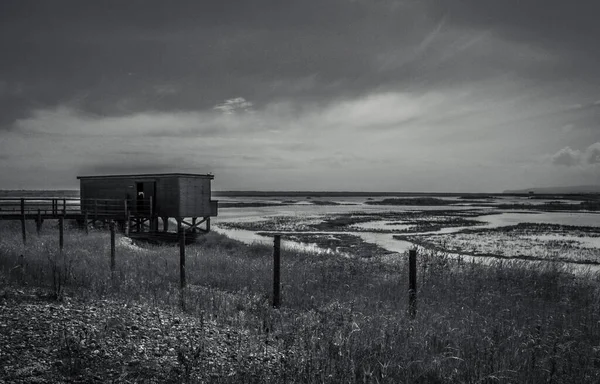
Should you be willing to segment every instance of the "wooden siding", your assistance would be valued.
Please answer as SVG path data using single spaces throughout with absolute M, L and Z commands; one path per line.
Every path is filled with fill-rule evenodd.
M 136 192 L 135 187 L 135 182 L 130 179 L 108 179 L 104 180 L 96 179 L 88 179 L 90 180 L 80 179 L 80 196 L 82 203 L 82 210 L 90 210 L 93 208 L 85 203 L 86 199 L 120 199 L 124 200 L 128 198 L 135 199 Z
M 211 211 L 210 200 L 211 196 L 210 179 L 204 179 L 185 177 L 181 177 L 179 180 L 180 202 L 180 216 L 187 217 L 202 217 L 209 216 Z
M 80 178 L 80 194 L 82 201 L 89 199 L 117 199 L 121 200 L 130 199 L 130 209 L 135 210 L 135 202 L 137 194 L 137 183 L 144 182 L 144 190 L 146 198 L 152 196 L 154 205 L 153 212 L 156 216 L 171 217 L 197 217 L 216 216 L 216 202 L 211 203 L 211 178 L 175 174 L 171 175 L 149 175 L 141 176 L 129 175 L 121 177 L 113 176 L 104 178 L 100 176 Z M 151 191 L 148 184 L 155 183 L 156 189 Z M 82 209 L 89 210 L 93 207 L 82 206 Z
M 179 214 L 179 204 L 180 200 L 179 191 L 179 183 L 177 177 L 171 177 L 167 178 L 161 178 L 157 180 L 156 203 L 156 211 L 158 216 L 173 217 L 177 217 Z

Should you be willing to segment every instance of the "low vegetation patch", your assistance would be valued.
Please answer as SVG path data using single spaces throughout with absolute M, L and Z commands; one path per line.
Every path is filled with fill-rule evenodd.
M 551 224 L 523 223 L 513 226 L 494 228 L 466 229 L 458 233 L 448 234 L 412 235 L 399 235 L 394 237 L 401 240 L 407 240 L 430 249 L 468 255 L 512 259 L 535 260 L 543 260 L 556 262 L 582 264 L 600 264 L 600 229 L 595 227 L 582 227 Z
M 441 199 L 432 197 L 417 197 L 413 198 L 387 198 L 380 201 L 367 201 L 366 204 L 375 205 L 395 205 L 418 206 L 434 206 L 451 205 L 459 203 L 457 201 Z
M 92 230 L 89 235 L 68 229 L 63 253 L 58 251 L 56 229 L 48 225 L 38 238 L 31 227 L 26 247 L 21 244 L 19 229 L 0 222 L 0 377 L 7 382 L 111 382 L 323 383 L 597 383 L 600 376 L 600 294 L 597 274 L 575 274 L 555 263 L 526 263 L 502 261 L 487 266 L 455 260 L 440 252 L 419 252 L 417 313 L 414 319 L 407 314 L 407 261 L 404 254 L 384 263 L 376 256 L 369 259 L 283 250 L 282 255 L 282 308 L 274 309 L 269 305 L 272 273 L 272 247 L 247 246 L 212 232 L 187 249 L 188 288 L 179 291 L 178 247 L 136 245 L 118 236 L 116 271 L 110 272 L 108 233 Z M 57 292 L 57 277 L 63 287 Z

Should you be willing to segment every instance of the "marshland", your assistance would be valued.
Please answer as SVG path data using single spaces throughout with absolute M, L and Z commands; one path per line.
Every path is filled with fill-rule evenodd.
M 437 197 L 444 205 L 430 205 L 431 199 L 406 205 L 386 205 L 383 197 L 224 197 L 220 199 L 237 205 L 221 210 L 211 233 L 199 236 L 187 249 L 187 288 L 179 289 L 179 250 L 175 245 L 149 245 L 117 234 L 115 271 L 110 271 L 110 234 L 104 227 L 91 228 L 88 234 L 67 222 L 63 251 L 59 249 L 56 225 L 49 221 L 37 236 L 34 223 L 27 223 L 28 241 L 23 245 L 18 222 L 1 221 L 0 358 L 5 382 L 235 382 L 505 383 L 596 382 L 600 376 L 600 345 L 599 226 L 595 210 L 544 211 L 533 207 L 541 201 L 524 197 L 500 197 L 490 200 Z M 281 307 L 272 308 L 273 234 L 281 234 Z M 413 318 L 408 311 L 408 249 L 417 249 L 417 312 Z M 530 205 L 531 210 L 497 208 L 506 201 Z

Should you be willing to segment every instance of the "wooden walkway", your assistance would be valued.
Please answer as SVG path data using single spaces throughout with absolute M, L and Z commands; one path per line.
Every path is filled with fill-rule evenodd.
M 94 227 L 100 223 L 104 225 L 114 221 L 128 237 L 135 232 L 138 238 L 146 238 L 159 242 L 171 242 L 177 239 L 177 233 L 173 234 L 168 231 L 168 218 L 162 218 L 164 230 L 160 231 L 158 227 L 158 218 L 152 210 L 152 198 L 146 199 L 124 200 L 116 199 L 90 199 L 42 197 L 1 197 L 0 202 L 0 220 L 16 220 L 21 221 L 24 242 L 26 238 L 26 220 L 33 220 L 36 224 L 38 234 L 45 220 L 76 220 L 81 229 L 87 229 L 91 223 Z M 176 219 L 178 223 L 177 232 L 183 230 L 194 237 L 197 232 L 208 232 L 210 228 L 210 217 L 205 217 L 198 221 L 193 217 L 191 223 L 180 217 Z M 206 230 L 200 229 L 198 225 L 206 223 Z
M 151 199 L 140 200 L 136 200 L 134 205 L 126 200 L 114 199 L 86 199 L 82 201 L 78 198 L 68 198 L 34 197 L 20 198 L 6 197 L 0 199 L 0 220 L 7 220 L 36 219 L 41 217 L 41 219 L 57 219 L 61 217 L 67 219 L 83 219 L 87 216 L 88 220 L 123 220 L 127 219 L 128 215 L 132 217 L 149 217 L 153 216 Z
M 136 200 L 134 206 L 130 201 L 115 199 L 87 199 L 83 200 L 76 198 L 33 197 L 19 198 L 13 197 L 2 197 L 0 201 L 0 220 L 16 220 L 21 221 L 23 233 L 25 230 L 25 221 L 30 220 L 35 221 L 38 232 L 40 231 L 42 224 L 45 220 L 76 220 L 82 229 L 87 228 L 89 224 L 96 225 L 100 222 L 104 224 L 114 221 L 118 223 L 129 232 L 129 228 L 140 232 L 150 228 L 150 222 L 153 217 L 151 199 L 143 200 Z

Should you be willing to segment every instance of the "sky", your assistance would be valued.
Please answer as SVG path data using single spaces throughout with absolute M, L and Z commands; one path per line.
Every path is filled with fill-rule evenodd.
M 113 0 L 67 1 L 1 0 L 0 13 L 0 189 L 49 189 L 78 188 L 77 175 L 169 172 L 214 173 L 214 190 L 299 190 L 433 192 L 501 192 L 505 189 L 600 184 L 600 22 L 600 5 L 594 0 L 295 0 L 211 1 Z

